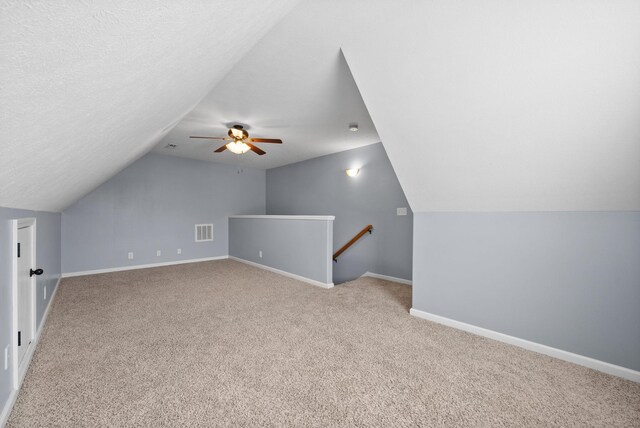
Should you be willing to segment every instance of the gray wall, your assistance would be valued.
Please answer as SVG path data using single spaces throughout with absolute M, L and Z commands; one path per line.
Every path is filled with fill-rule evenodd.
M 298 275 L 326 284 L 332 283 L 332 263 L 331 258 L 332 248 L 333 221 L 327 220 L 300 220 L 244 218 L 229 218 L 229 255 Z M 263 258 L 258 256 L 261 249 Z
M 511 213 L 415 213 L 413 308 L 640 371 L 640 212 L 517 212 Z
M 413 217 L 406 198 L 382 145 L 382 143 L 358 148 L 273 169 L 267 170 L 267 214 L 278 215 L 334 215 L 334 250 L 338 249 L 369 223 L 375 227 L 372 235 L 367 234 L 356 244 L 340 256 L 334 267 L 334 282 L 339 283 L 356 278 L 367 271 L 405 279 L 412 279 L 412 237 Z M 360 166 L 360 174 L 354 178 L 346 176 L 345 170 L 354 166 Z M 408 216 L 396 216 L 397 207 L 408 207 Z
M 228 255 L 228 225 L 227 216 L 235 214 L 265 214 L 265 171 L 245 167 L 240 174 L 237 167 L 189 159 L 153 154 L 148 154 L 125 169 L 62 213 L 62 267 L 64 273 Z M 214 242 L 194 242 L 194 226 L 198 223 L 214 223 Z M 126 254 L 131 251 L 135 258 L 129 261 Z M 156 250 L 161 250 L 161 257 L 156 256 Z M 176 254 L 179 247 L 183 254 Z
M 12 288 L 11 279 L 13 251 L 15 251 L 11 242 L 11 219 L 31 217 L 36 217 L 36 242 L 37 250 L 36 257 L 37 267 L 44 269 L 44 274 L 38 277 L 36 281 L 36 297 L 37 325 L 40 326 L 44 313 L 56 286 L 61 270 L 61 218 L 59 213 L 38 212 L 0 207 L 0 410 L 3 408 L 13 388 L 12 369 L 3 370 L 5 346 L 10 345 L 13 336 L 12 325 Z M 44 299 L 43 287 L 47 287 L 47 300 Z

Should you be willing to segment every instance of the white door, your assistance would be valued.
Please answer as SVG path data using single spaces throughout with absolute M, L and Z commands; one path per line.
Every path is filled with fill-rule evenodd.
M 17 315 L 18 355 L 18 364 L 21 364 L 33 339 L 33 286 L 35 279 L 31 275 L 31 269 L 35 269 L 33 262 L 32 240 L 33 232 L 33 226 L 18 228 L 18 255 L 17 262 L 18 276 L 17 299 Z

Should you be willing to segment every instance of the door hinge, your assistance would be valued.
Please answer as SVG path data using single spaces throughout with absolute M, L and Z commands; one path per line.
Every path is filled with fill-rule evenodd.
M 18 331 L 18 346 L 21 346 L 21 331 Z
M 17 256 L 18 258 L 21 257 L 21 244 L 19 243 L 17 243 Z

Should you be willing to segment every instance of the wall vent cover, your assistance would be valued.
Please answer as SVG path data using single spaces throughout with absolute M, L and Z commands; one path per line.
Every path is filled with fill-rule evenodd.
M 195 224 L 195 242 L 213 241 L 213 224 Z

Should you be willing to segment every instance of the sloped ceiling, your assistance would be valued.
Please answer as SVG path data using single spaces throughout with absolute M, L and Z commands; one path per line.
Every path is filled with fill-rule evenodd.
M 39 210 L 60 211 L 148 151 L 185 115 L 193 108 L 252 46 L 295 5 L 296 0 L 253 0 L 173 1 L 165 0 L 105 1 L 80 2 L 2 1 L 0 7 L 0 206 Z
M 498 0 L 477 2 L 438 0 L 434 1 L 378 2 L 368 4 L 367 20 L 356 20 L 359 32 L 367 37 L 348 36 L 342 49 L 413 211 L 575 211 L 640 210 L 640 1 L 541 0 L 523 1 Z M 342 14 L 358 17 L 353 10 L 342 10 Z
M 307 1 L 299 4 L 253 47 L 197 106 L 156 145 L 154 151 L 158 153 L 266 169 L 380 142 L 380 140 L 340 49 L 342 43 L 341 32 L 336 29 L 340 24 L 348 24 L 348 19 L 336 15 L 339 5 L 320 2 Z M 249 153 L 240 156 L 227 151 L 220 153 L 212 152 L 222 145 L 222 141 L 189 139 L 189 135 L 226 136 L 228 124 L 241 123 L 249 126 L 250 137 L 282 138 L 284 145 L 258 144 L 268 152 L 264 157 Z M 359 123 L 359 132 L 350 132 L 347 126 L 352 122 Z M 166 147 L 173 143 L 175 148 Z
M 186 142 L 188 133 L 223 134 L 225 121 L 244 120 L 254 127 L 254 136 L 284 136 L 288 147 L 266 146 L 267 156 L 244 156 L 256 166 L 270 167 L 338 150 L 346 144 L 364 144 L 376 134 L 364 135 L 360 142 L 346 131 L 349 113 L 361 114 L 348 71 L 337 51 L 340 47 L 391 161 L 414 211 L 517 211 L 640 210 L 640 24 L 640 2 L 632 0 L 609 2 L 598 0 L 457 1 L 443 0 L 327 0 L 301 2 L 245 56 L 208 96 L 155 150 L 161 151 L 164 143 L 192 144 L 194 156 L 224 157 L 211 154 L 213 144 Z M 235 163 L 234 155 L 225 152 L 226 158 Z
M 0 206 L 57 211 L 83 195 L 153 147 L 203 99 L 242 56 L 251 69 L 238 68 L 215 89 L 220 96 L 231 97 L 235 92 L 267 85 L 282 98 L 265 97 L 256 104 L 279 110 L 278 102 L 307 119 L 315 109 L 331 110 L 341 86 L 326 75 L 345 68 L 337 48 L 341 48 L 379 135 L 414 211 L 640 210 L 640 25 L 640 3 L 636 0 L 526 0 L 453 1 L 447 0 L 330 0 L 301 2 L 270 35 L 266 32 L 294 6 L 295 1 L 221 0 L 213 2 L 130 1 L 0 2 L 0 114 Z M 210 113 L 220 114 L 219 128 L 224 120 L 247 120 L 266 136 L 283 123 L 285 109 L 272 113 L 259 109 L 220 109 L 206 99 L 202 115 L 188 116 L 188 122 L 208 132 Z M 310 135 L 326 132 L 332 142 L 342 137 L 309 120 Z M 279 75 L 268 54 L 273 52 L 288 72 Z M 258 54 L 243 57 L 255 44 Z M 300 68 L 294 63 L 299 56 L 305 56 Z M 308 101 L 322 100 L 309 108 Z M 324 83 L 318 88 L 306 82 Z

